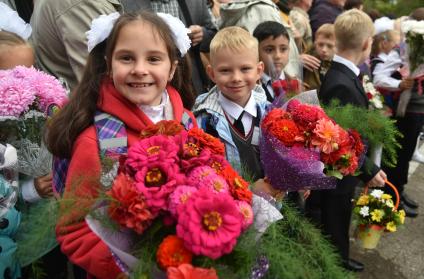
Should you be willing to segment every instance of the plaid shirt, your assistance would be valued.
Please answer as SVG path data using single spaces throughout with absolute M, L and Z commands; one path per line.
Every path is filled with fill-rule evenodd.
M 182 18 L 180 16 L 179 5 L 177 0 L 152 0 L 151 3 L 152 10 L 157 13 L 159 13 L 158 12 L 171 14 L 173 16 L 178 18 Z

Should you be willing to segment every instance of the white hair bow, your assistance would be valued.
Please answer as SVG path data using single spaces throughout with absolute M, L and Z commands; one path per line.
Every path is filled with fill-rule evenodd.
M 91 52 L 94 47 L 105 40 L 110 34 L 113 28 L 114 24 L 120 15 L 117 11 L 108 15 L 101 15 L 97 18 L 92 21 L 91 25 L 90 30 L 86 32 L 88 52 Z
M 14 33 L 26 40 L 31 36 L 32 30 L 31 26 L 25 22 L 22 18 L 20 18 L 17 12 L 12 9 L 7 5 L 1 2 L 0 3 L 0 30 L 2 30 Z
M 163 13 L 157 13 L 157 15 L 163 19 L 167 24 L 171 30 L 172 31 L 172 35 L 176 45 L 180 52 L 182 57 L 187 53 L 191 45 L 191 41 L 188 35 L 191 32 L 190 29 L 186 28 L 183 22 L 179 19 L 169 14 Z

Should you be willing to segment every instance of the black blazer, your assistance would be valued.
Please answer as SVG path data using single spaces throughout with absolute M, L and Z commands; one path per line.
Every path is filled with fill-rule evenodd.
M 343 64 L 333 61 L 323 80 L 319 94 L 320 101 L 327 105 L 333 99 L 339 99 L 342 105 L 351 104 L 359 107 L 368 108 L 369 102 L 363 87 L 358 77 L 354 73 L 353 71 Z M 371 161 L 366 156 L 364 163 L 360 169 L 361 173 L 357 178 L 361 180 L 365 183 L 372 179 L 379 170 L 379 168 Z M 338 184 L 344 184 L 348 183 L 350 184 L 354 183 L 354 178 L 349 176 L 342 179 Z M 355 182 L 358 184 L 359 180 Z

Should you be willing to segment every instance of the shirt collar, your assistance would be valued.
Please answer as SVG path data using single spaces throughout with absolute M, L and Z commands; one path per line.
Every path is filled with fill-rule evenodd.
M 161 102 L 159 105 L 155 106 L 144 105 L 140 105 L 140 109 L 148 116 L 153 123 L 156 123 L 160 121 L 165 119 L 165 108 L 167 104 L 169 101 L 169 96 L 166 90 L 162 93 L 162 97 Z
M 249 99 L 245 107 L 244 108 L 237 104 L 227 98 L 220 92 L 218 97 L 218 101 L 222 107 L 225 113 L 226 113 L 234 119 L 238 119 L 240 115 L 243 111 L 245 111 L 251 115 L 252 117 L 256 117 L 257 115 L 257 111 L 255 98 L 253 97 L 253 93 L 251 94 Z
M 261 80 L 263 84 L 268 85 L 268 81 L 269 82 L 271 81 L 271 77 L 264 73 L 263 73 L 261 77 Z
M 351 61 L 344 58 L 335 54 L 333 58 L 333 61 L 340 63 L 344 65 L 350 69 L 356 76 L 359 76 L 360 72 L 360 69 L 352 62 Z

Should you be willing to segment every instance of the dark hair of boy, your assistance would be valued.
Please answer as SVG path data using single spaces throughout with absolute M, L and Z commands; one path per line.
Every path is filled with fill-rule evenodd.
M 287 29 L 280 23 L 273 21 L 266 21 L 264 22 L 259 24 L 255 29 L 253 33 L 253 36 L 260 42 L 270 37 L 274 39 L 280 36 L 282 36 L 286 37 L 289 42 L 290 38 Z

